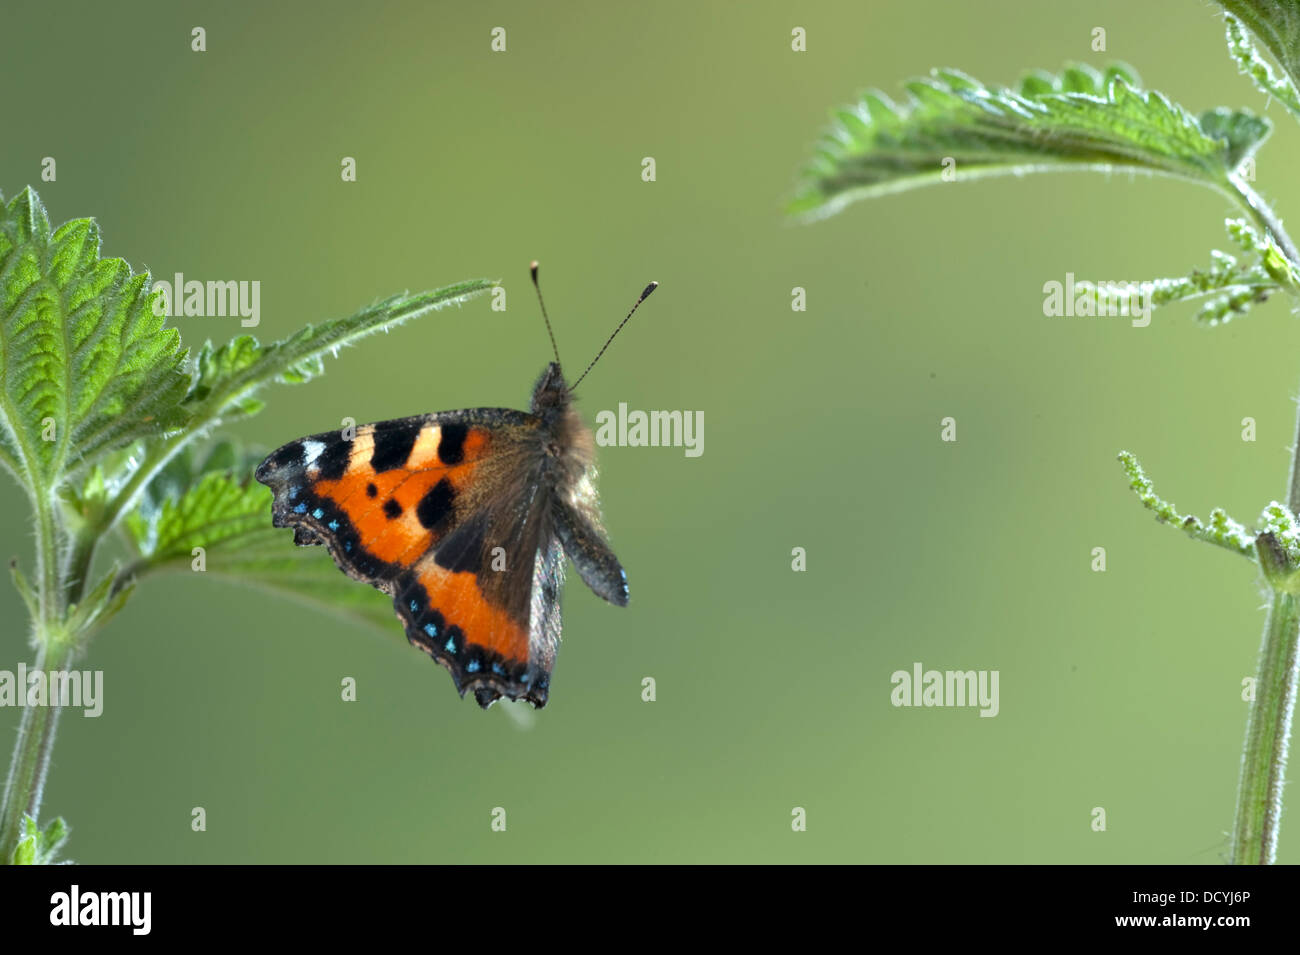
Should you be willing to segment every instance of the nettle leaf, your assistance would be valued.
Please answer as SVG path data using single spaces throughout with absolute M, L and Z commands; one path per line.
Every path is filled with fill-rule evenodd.
M 366 622 L 391 628 L 395 619 L 390 598 L 365 586 L 350 586 L 323 548 L 296 548 L 288 530 L 272 527 L 271 491 L 250 477 L 260 455 L 246 455 L 230 442 L 217 443 L 200 464 L 188 450 L 177 455 L 151 483 L 150 492 L 123 524 L 139 559 L 118 578 L 118 588 L 150 572 L 192 570 L 195 547 L 204 548 L 204 572 L 302 600 L 325 610 L 343 613 Z
M 134 273 L 122 259 L 100 259 L 100 232 L 92 219 L 75 219 L 52 231 L 45 208 L 30 187 L 5 205 L 0 196 L 0 460 L 32 488 L 54 488 L 68 474 L 94 464 L 106 453 L 143 437 L 182 427 L 190 415 L 180 404 L 190 385 L 178 332 L 154 314 L 148 273 Z
M 323 357 L 376 332 L 385 331 L 411 319 L 469 299 L 498 285 L 495 280 L 474 279 L 432 291 L 394 296 L 346 318 L 305 327 L 287 339 L 264 345 L 245 334 L 220 347 L 205 343 L 193 364 L 193 385 L 182 404 L 191 416 L 187 430 L 145 441 L 138 454 L 139 463 L 122 493 L 114 498 L 109 524 L 136 506 L 143 492 L 161 500 L 167 493 L 147 490 L 177 454 L 199 435 L 209 433 L 217 424 L 256 414 L 264 405 L 255 395 L 263 387 L 274 382 L 301 383 L 323 371 Z
M 247 476 L 241 479 L 228 474 L 215 473 L 206 475 L 184 496 L 164 503 L 150 529 L 151 533 L 143 538 L 144 553 L 152 561 L 163 562 L 177 559 L 190 560 L 194 548 L 211 548 L 230 543 L 269 524 L 270 512 L 266 489 Z
M 1251 157 L 1272 130 L 1268 121 L 1252 113 L 1218 107 L 1202 113 L 1198 119 L 1199 126 L 1206 136 L 1221 141 L 1226 145 L 1225 158 L 1225 168 L 1230 171 L 1237 169 L 1246 158 Z
M 1293 0 L 1217 0 L 1227 12 L 1229 50 L 1261 89 L 1276 96 L 1291 109 L 1297 109 L 1295 92 L 1300 86 L 1300 6 Z M 1243 45 L 1249 46 L 1249 39 L 1234 37 L 1234 18 L 1246 27 L 1265 47 L 1287 74 L 1286 82 L 1276 77 L 1251 49 L 1245 54 L 1241 53 Z
M 263 404 L 251 396 L 261 386 L 274 382 L 294 384 L 306 382 L 323 372 L 323 357 L 370 334 L 389 329 L 428 312 L 463 302 L 497 285 L 494 280 L 476 279 L 420 294 L 395 296 L 371 306 L 350 317 L 307 326 L 287 339 L 262 346 L 254 336 L 242 335 L 218 348 L 207 342 L 198 356 L 196 381 L 185 406 L 199 410 L 203 417 L 219 416 L 228 419 L 250 416 L 260 410 Z
M 137 573 L 144 567 L 156 567 L 173 562 L 190 563 L 195 547 L 207 549 L 236 543 L 241 537 L 271 526 L 270 492 L 251 478 L 258 456 L 244 456 L 231 441 L 217 443 L 199 463 L 189 448 L 174 456 L 152 481 L 136 508 L 123 523 L 140 559 L 130 573 Z
M 402 632 L 394 611 L 392 598 L 371 587 L 346 580 L 323 547 L 297 547 L 292 544 L 292 535 L 284 529 L 270 527 L 270 496 L 268 491 L 264 529 L 240 539 L 238 546 L 221 548 L 208 553 L 207 574 L 222 576 L 238 583 L 240 587 L 253 587 L 294 599 L 311 607 L 385 629 L 396 636 Z
M 197 374 L 195 386 L 188 399 L 192 402 L 205 402 L 211 397 L 214 386 L 244 372 L 255 364 L 262 350 L 256 338 L 250 335 L 242 335 L 221 346 L 214 346 L 211 341 L 205 341 L 197 357 Z M 263 401 L 246 394 L 232 398 L 226 403 L 222 413 L 226 418 L 249 417 L 260 411 L 264 405 Z
M 1128 66 L 1115 65 L 1103 73 L 1086 66 L 1074 66 L 1057 75 L 1037 71 L 1025 77 L 1018 90 L 987 86 L 955 70 L 934 70 L 930 77 L 906 84 L 910 99 L 897 105 L 880 92 L 867 92 L 858 103 L 835 114 L 835 123 L 817 146 L 789 211 L 806 219 L 832 214 L 854 200 L 878 196 L 943 181 L 1075 168 L 1109 170 L 1126 168 L 1185 178 L 1226 189 L 1234 170 L 1259 147 L 1271 128 L 1266 120 L 1244 111 L 1213 110 L 1199 119 L 1158 92 L 1141 90 L 1136 74 Z
M 164 467 L 157 472 L 146 488 L 137 509 L 140 517 L 152 520 L 166 501 L 174 501 L 191 490 L 200 478 L 212 472 L 250 473 L 256 462 L 231 439 L 223 438 L 211 445 L 200 458 L 193 445 L 187 446 L 171 458 Z

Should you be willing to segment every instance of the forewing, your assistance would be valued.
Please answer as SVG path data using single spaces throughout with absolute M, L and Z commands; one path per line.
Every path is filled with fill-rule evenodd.
M 273 524 L 293 528 L 299 545 L 323 543 L 344 572 L 390 594 L 410 640 L 449 670 L 461 695 L 471 688 L 484 708 L 501 695 L 544 706 L 560 630 L 558 602 L 561 551 L 549 516 L 550 491 L 535 482 L 538 421 L 533 415 L 506 409 L 477 409 L 399 419 L 358 427 L 355 433 L 329 432 L 290 442 L 266 458 L 255 476 L 274 490 Z

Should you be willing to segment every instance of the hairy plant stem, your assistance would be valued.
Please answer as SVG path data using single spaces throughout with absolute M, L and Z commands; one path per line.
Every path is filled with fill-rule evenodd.
M 37 581 L 39 604 L 39 619 L 34 622 L 38 636 L 51 632 L 55 622 L 61 619 L 63 607 L 58 571 L 59 543 L 58 519 L 53 501 L 48 493 L 38 492 L 33 499 L 36 522 L 36 547 Z
M 1232 190 L 1227 194 L 1244 209 L 1263 231 L 1272 237 L 1281 252 L 1296 268 L 1300 270 L 1300 252 L 1267 202 L 1244 180 L 1235 173 L 1229 176 L 1229 182 Z M 1293 498 L 1292 503 L 1293 512 L 1296 503 Z
M 69 605 L 80 602 L 85 593 L 96 549 L 103 532 L 96 528 L 87 528 L 75 536 L 68 551 L 62 576 Z
M 1233 833 L 1231 862 L 1235 864 L 1271 864 L 1275 858 L 1281 818 L 1288 745 L 1300 671 L 1297 653 L 1300 646 L 1300 596 L 1282 590 L 1274 590 L 1261 644 L 1254 699 L 1249 714 Z M 1293 515 L 1300 511 L 1300 408 L 1298 404 L 1295 441 L 1288 488 L 1288 506 Z M 1266 555 L 1260 553 L 1262 565 Z
M 1300 599 L 1296 594 L 1274 588 L 1261 645 L 1255 691 L 1248 718 L 1232 840 L 1232 864 L 1271 864 L 1275 858 L 1281 819 L 1288 745 L 1300 674 L 1297 650 L 1300 645 Z M 1234 176 L 1232 183 L 1258 223 L 1265 228 L 1291 263 L 1300 268 L 1300 254 L 1271 209 L 1246 183 Z M 1295 442 L 1289 476 L 1287 502 L 1291 514 L 1300 513 L 1300 408 L 1298 404 Z
M 1288 507 L 1293 515 L 1300 513 L 1300 398 L 1297 398 L 1297 417 L 1295 429 L 1295 440 L 1292 451 L 1293 455 L 1290 470 L 1287 501 Z
M 39 811 L 61 708 L 47 698 L 47 705 L 24 706 L 0 809 L 0 863 L 8 864 L 22 834 L 22 819 L 25 814 L 39 819 Z M 47 672 L 64 668 L 74 649 L 73 641 L 64 633 L 65 596 L 60 585 L 58 520 L 52 495 L 38 495 L 34 503 L 36 514 L 39 614 L 34 623 L 37 651 L 33 668 Z M 17 692 L 25 694 L 27 688 L 19 686 Z
M 1271 864 L 1275 859 L 1281 815 L 1288 741 L 1297 688 L 1297 647 L 1300 634 L 1300 598 L 1293 594 L 1275 591 L 1269 611 L 1261 648 L 1255 699 L 1250 708 L 1238 795 L 1231 859 L 1232 864 Z
M 39 811 L 57 727 L 62 708 L 49 699 L 50 705 L 28 706 L 24 707 L 6 784 L 3 810 L 0 816 L 0 860 L 7 864 L 11 859 L 22 834 L 22 821 L 25 814 L 39 820 Z M 33 669 L 48 671 L 63 669 L 71 650 L 70 643 L 57 640 L 39 647 Z M 18 692 L 24 692 L 26 687 L 20 687 Z

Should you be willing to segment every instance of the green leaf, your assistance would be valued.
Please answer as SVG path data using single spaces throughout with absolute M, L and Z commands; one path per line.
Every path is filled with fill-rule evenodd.
M 323 357 L 370 334 L 390 329 L 411 319 L 454 304 L 458 305 L 498 284 L 493 280 L 477 279 L 414 295 L 398 295 L 369 307 L 348 318 L 307 326 L 287 339 L 262 346 L 253 336 L 243 335 L 218 348 L 207 342 L 198 356 L 196 382 L 185 404 L 205 419 L 217 416 L 227 419 L 249 416 L 261 410 L 261 403 L 250 396 L 260 387 L 273 382 L 301 384 L 323 372 Z
M 191 571 L 194 547 L 204 547 L 205 573 L 301 600 L 322 609 L 392 629 L 396 621 L 390 597 L 346 579 L 323 548 L 294 546 L 292 532 L 272 526 L 271 491 L 250 478 L 259 455 L 242 456 L 229 444 L 218 444 L 200 466 L 195 464 L 187 452 L 177 456 L 153 483 L 166 489 L 160 497 L 156 486 L 124 524 L 140 557 L 120 578 L 120 584 L 157 571 Z
M 77 642 L 78 647 L 84 649 L 87 641 L 123 607 L 129 598 L 135 585 L 130 581 L 119 582 L 118 568 L 114 567 L 102 576 L 99 582 L 84 595 L 79 602 L 69 608 L 65 629 Z
M 1238 168 L 1245 159 L 1251 156 L 1270 133 L 1271 127 L 1268 121 L 1252 113 L 1232 110 L 1224 107 L 1218 107 L 1202 113 L 1197 122 L 1206 136 L 1223 142 L 1226 147 L 1225 166 L 1230 171 Z
M 1227 516 L 1223 509 L 1213 509 L 1207 523 L 1194 516 L 1186 516 L 1179 514 L 1173 504 L 1164 500 L 1155 494 L 1152 484 L 1134 454 L 1122 450 L 1117 456 L 1130 479 L 1130 485 L 1146 508 L 1154 513 L 1158 521 L 1176 526 L 1193 538 L 1214 544 L 1239 554 L 1252 560 L 1256 559 L 1255 538 L 1244 526 Z
M 190 572 L 192 560 L 191 551 L 184 546 L 191 540 L 210 539 L 205 549 L 205 576 L 227 578 L 242 588 L 250 587 L 293 598 L 333 614 L 341 613 L 369 624 L 391 629 L 397 627 L 391 598 L 372 588 L 346 579 L 323 548 L 296 546 L 289 531 L 271 526 L 270 495 L 266 488 L 255 484 L 249 496 L 233 498 L 241 489 L 235 480 L 227 478 L 228 486 L 221 492 L 214 492 L 206 478 L 196 493 L 204 499 L 214 496 L 229 504 L 228 512 L 239 516 L 195 527 L 193 538 L 171 538 L 169 544 L 143 559 L 128 572 L 132 577 L 160 571 Z M 239 527 L 238 533 L 221 534 L 233 527 Z M 250 505 L 244 511 L 235 502 Z
M 214 452 L 202 468 L 194 469 L 188 454 L 179 455 L 153 483 L 150 494 L 166 496 L 145 498 L 140 508 L 127 517 L 126 527 L 145 564 L 156 565 L 178 561 L 189 564 L 194 547 L 202 547 L 206 551 L 224 544 L 232 544 L 247 534 L 270 527 L 272 495 L 268 489 L 252 480 L 253 461 L 245 461 L 236 472 L 219 468 L 224 460 Z
M 145 440 L 131 477 L 108 504 L 106 522 L 110 527 L 137 505 L 140 497 L 179 452 L 200 433 L 206 433 L 220 422 L 255 414 L 263 405 L 254 395 L 262 387 L 272 382 L 301 383 L 322 372 L 324 356 L 360 339 L 453 304 L 459 304 L 498 285 L 494 280 L 478 279 L 419 294 L 395 296 L 348 317 L 305 328 L 286 339 L 263 346 L 253 336 L 241 336 L 221 347 L 205 344 L 195 359 L 193 386 L 183 403 L 192 416 L 186 431 Z M 155 503 L 168 495 L 154 492 Z
M 241 538 L 238 547 L 225 547 L 209 552 L 206 572 L 230 579 L 242 587 L 252 587 L 293 599 L 336 616 L 341 614 L 361 622 L 374 625 L 394 635 L 403 632 L 395 614 L 392 598 L 369 586 L 347 579 L 338 568 L 323 547 L 299 547 L 293 544 L 292 535 L 287 529 L 270 528 L 269 494 L 265 530 Z
M 24 835 L 13 850 L 12 865 L 36 865 L 36 856 L 38 837 L 34 835 Z
M 200 478 L 212 472 L 233 472 L 250 473 L 257 461 L 244 453 L 234 441 L 228 438 L 221 438 L 211 445 L 201 459 L 193 444 L 188 445 L 172 457 L 154 476 L 145 489 L 138 509 L 141 517 L 153 520 L 166 502 L 174 500 L 189 492 Z
M 47 214 L 36 193 L 28 187 L 6 205 L 0 196 L 0 460 L 32 489 L 55 488 L 67 474 L 96 463 L 105 453 L 142 437 L 181 427 L 189 417 L 180 404 L 190 385 L 178 334 L 154 314 L 148 273 L 135 274 L 122 259 L 100 259 L 100 231 L 91 219 L 72 220 L 52 232 Z
M 67 840 L 70 829 L 61 817 L 54 819 L 42 832 L 33 816 L 24 813 L 22 819 L 20 836 L 11 858 L 12 865 L 46 865 L 53 864 L 57 853 Z
M 10 559 L 10 567 L 11 577 L 15 588 L 20 595 L 27 609 L 31 620 L 37 620 L 39 616 L 39 600 L 19 566 L 17 556 Z
M 63 847 L 70 834 L 70 830 L 65 821 L 62 817 L 57 817 L 49 823 L 41 835 L 41 854 L 43 864 L 51 864 L 54 860 L 57 851 Z
M 1261 89 L 1277 97 L 1289 108 L 1296 109 L 1295 91 L 1300 88 L 1300 6 L 1293 0 L 1217 0 L 1229 14 L 1227 26 L 1229 47 L 1234 56 Z M 1234 18 L 1246 27 L 1265 47 L 1286 73 L 1288 80 L 1284 82 L 1273 75 L 1251 49 L 1248 56 L 1241 51 L 1242 41 L 1234 38 Z M 1266 71 L 1261 79 L 1256 61 L 1260 62 Z
M 1270 130 L 1266 120 L 1244 111 L 1214 110 L 1199 119 L 1158 92 L 1141 90 L 1135 72 L 1120 64 L 1103 73 L 1086 66 L 1074 66 L 1058 76 L 1038 71 L 1025 78 L 1018 91 L 986 85 L 953 70 L 934 70 L 929 78 L 906 83 L 910 98 L 898 106 L 876 91 L 865 94 L 856 105 L 835 113 L 836 122 L 817 147 L 789 211 L 808 219 L 832 214 L 853 201 L 941 182 L 949 168 L 957 180 L 1063 169 L 1132 169 L 1179 177 L 1235 191 L 1229 179 L 1239 164 L 1256 150 Z
M 1286 75 L 1278 76 L 1267 62 L 1258 53 L 1242 21 L 1229 13 L 1225 17 L 1227 40 L 1230 53 L 1237 62 L 1242 73 L 1250 77 L 1258 89 L 1277 99 L 1295 114 L 1300 115 L 1300 95 L 1292 78 Z

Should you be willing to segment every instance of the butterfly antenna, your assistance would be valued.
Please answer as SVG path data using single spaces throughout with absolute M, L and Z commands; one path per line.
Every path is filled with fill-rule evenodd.
M 658 286 L 658 282 L 651 281 L 645 288 L 624 319 L 609 337 L 605 343 L 584 371 L 569 389 L 570 392 L 574 391 L 603 355 L 614 339 L 631 318 L 641 303 L 645 301 Z
M 545 306 L 541 291 L 538 277 L 539 267 L 538 261 L 534 260 L 530 266 L 530 273 L 537 295 L 557 364 L 560 364 L 558 350 L 550 321 Z

